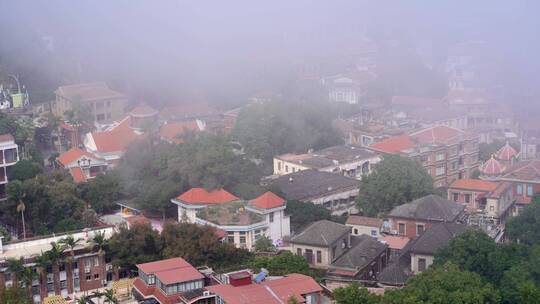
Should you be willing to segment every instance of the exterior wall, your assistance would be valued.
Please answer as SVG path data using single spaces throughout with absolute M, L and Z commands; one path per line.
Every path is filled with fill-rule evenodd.
M 468 212 L 473 212 L 481 208 L 477 201 L 477 197 L 486 192 L 479 191 L 450 188 L 448 190 L 448 200 L 463 204 L 465 205 Z M 466 201 L 468 197 L 468 202 Z
M 104 265 L 103 260 L 96 254 L 84 257 L 77 259 L 78 269 L 78 276 L 80 280 L 80 291 L 85 291 L 99 288 L 104 287 L 103 280 L 106 280 L 106 273 L 105 269 L 106 265 Z
M 530 201 L 532 197 L 535 193 L 540 192 L 540 183 L 522 182 L 513 181 L 513 192 L 512 194 L 515 199 L 523 201 Z M 533 192 L 530 196 L 528 192 L 528 187 L 532 187 Z M 521 187 L 522 190 L 520 194 L 519 189 Z
M 301 250 L 302 256 L 306 257 L 305 256 L 306 249 L 312 250 L 313 254 L 313 262 L 309 265 L 314 268 L 328 268 L 330 264 L 334 261 L 331 259 L 330 254 L 329 248 L 323 247 L 318 247 L 306 245 L 298 244 L 291 243 L 291 252 L 294 254 L 298 254 L 298 250 Z M 317 256 L 317 251 L 321 251 L 321 263 L 318 263 L 316 258 Z
M 309 169 L 309 167 L 303 166 L 284 160 L 278 158 L 274 158 L 273 161 L 273 174 L 275 175 L 279 175 L 279 176 L 304 170 Z
M 432 227 L 433 223 L 425 221 L 420 221 L 408 219 L 394 218 L 390 218 L 392 228 L 392 232 L 394 232 L 398 235 L 406 236 L 407 237 L 411 239 L 413 239 L 417 237 L 417 226 L 420 225 L 424 225 L 424 231 Z M 400 235 L 399 230 L 399 224 L 401 223 L 405 224 L 405 233 Z
M 381 227 L 377 227 L 365 226 L 348 224 L 346 225 L 352 228 L 352 235 L 367 235 L 378 239 L 381 237 L 380 228 Z
M 285 215 L 285 207 L 283 209 L 271 212 L 273 215 L 273 221 L 271 221 L 271 214 L 269 213 L 265 215 L 265 219 L 268 225 L 268 228 L 265 234 L 273 240 L 273 241 L 282 240 L 284 236 L 290 235 L 290 217 Z
M 411 269 L 414 274 L 417 274 L 421 272 L 419 269 L 419 260 L 421 259 L 425 259 L 426 263 L 426 269 L 433 264 L 433 261 L 434 257 L 430 255 L 424 255 L 411 253 Z
M 305 201 L 311 202 L 317 205 L 321 205 L 328 210 L 332 211 L 332 215 L 342 215 L 348 213 L 355 213 L 357 212 L 355 200 L 359 193 L 359 189 L 355 188 L 356 189 L 347 190 L 326 195 L 326 196 L 304 200 Z
M 374 156 L 374 157 L 363 159 L 359 159 L 355 161 L 351 162 L 342 163 L 319 169 L 319 171 L 334 173 L 340 173 L 345 176 L 361 180 L 362 176 L 367 175 L 372 172 L 372 166 L 378 163 L 382 160 L 380 156 Z M 276 158 L 273 159 L 273 174 L 279 176 L 304 170 L 310 169 L 310 167 L 301 165 L 296 163 Z
M 11 141 L 5 142 L 0 143 L 0 200 L 3 200 L 7 198 L 5 192 L 5 188 L 8 182 L 8 172 L 12 166 L 14 166 L 19 160 L 18 145 Z M 12 158 L 6 157 L 9 154 L 11 154 Z
M 110 99 L 104 99 L 88 101 L 82 101 L 88 105 L 92 112 L 92 115 L 95 121 L 101 122 L 102 121 L 109 121 L 118 120 L 122 119 L 125 115 L 124 111 L 126 106 L 128 102 L 127 98 L 114 98 Z M 51 107 L 52 111 L 55 115 L 60 117 L 65 118 L 64 113 L 67 111 L 72 109 L 73 105 L 72 101 L 62 96 L 63 95 L 56 94 L 56 98 Z M 103 120 L 97 119 L 103 115 Z

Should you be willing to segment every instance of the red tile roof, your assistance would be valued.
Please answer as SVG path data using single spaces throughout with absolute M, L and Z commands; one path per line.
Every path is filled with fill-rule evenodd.
M 303 295 L 311 293 L 318 293 L 322 291 L 321 286 L 314 281 L 311 277 L 300 274 L 291 274 L 281 279 L 271 280 L 265 281 L 261 283 L 235 287 L 231 285 L 217 285 L 205 287 L 211 292 L 219 295 L 226 303 L 243 304 L 278 304 L 286 303 L 292 296 L 302 303 L 305 301 Z
M 162 139 L 164 139 L 170 142 L 177 143 L 181 143 L 184 141 L 180 138 L 185 132 L 186 130 L 201 131 L 198 125 L 196 119 L 191 121 L 177 122 L 167 123 L 161 127 L 159 133 Z
M 95 159 L 101 159 L 101 158 L 92 153 L 89 152 L 78 148 L 72 148 L 59 156 L 57 159 L 63 166 L 67 166 L 71 163 L 75 161 L 84 156 Z
M 487 175 L 498 175 L 502 174 L 505 170 L 506 168 L 498 161 L 492 156 L 492 157 L 483 164 L 481 165 L 479 169 L 482 174 Z
M 136 265 L 140 270 L 147 274 L 154 274 L 163 284 L 170 284 L 190 281 L 202 279 L 205 277 L 190 264 L 181 258 L 172 258 L 164 260 L 141 264 Z
M 380 228 L 381 227 L 383 223 L 383 219 L 367 217 L 363 216 L 355 215 L 350 215 L 347 219 L 346 224 L 351 225 L 359 225 L 363 226 L 376 227 Z
M 286 202 L 284 199 L 269 191 L 250 201 L 250 205 L 251 204 L 259 208 L 266 209 L 271 209 L 283 206 Z
M 129 117 L 126 117 L 114 128 L 112 130 L 100 132 L 93 132 L 92 135 L 94 141 L 99 152 L 123 152 L 127 149 L 128 145 L 135 141 L 135 140 L 143 138 L 145 136 L 143 134 L 139 134 L 130 128 L 130 121 Z
M 86 177 L 82 171 L 83 170 L 79 167 L 74 167 L 69 169 L 70 174 L 72 177 L 75 183 L 87 182 L 86 181 Z
M 460 179 L 455 181 L 451 184 L 449 188 L 461 189 L 468 190 L 473 190 L 482 191 L 486 192 L 495 190 L 496 189 L 498 184 L 493 182 L 475 179 Z
M 435 127 L 426 128 L 410 134 L 413 140 L 421 144 L 432 143 L 438 143 L 445 144 L 449 141 L 465 133 L 464 131 L 458 129 L 445 126 L 433 126 Z
M 392 137 L 371 145 L 369 147 L 374 150 L 386 153 L 395 154 L 405 150 L 411 149 L 415 147 L 414 143 L 408 135 L 399 135 L 401 136 Z
M 176 199 L 183 202 L 183 203 L 204 205 L 209 204 L 221 204 L 233 201 L 239 200 L 239 198 L 230 193 L 223 189 L 219 189 L 208 191 L 203 188 L 193 188 L 178 196 Z
M 540 160 L 529 160 L 525 161 L 522 161 L 509 168 L 506 172 L 508 172 L 504 176 L 505 179 L 513 179 L 531 181 L 536 181 L 540 180 Z
M 382 239 L 387 245 L 388 243 L 389 248 L 399 250 L 403 249 L 407 244 L 410 240 L 408 237 L 402 236 L 387 235 L 382 238 Z
M 508 161 L 512 159 L 513 158 L 517 157 L 517 153 L 515 149 L 512 146 L 511 147 L 507 141 L 505 145 L 496 153 L 496 157 L 501 160 Z

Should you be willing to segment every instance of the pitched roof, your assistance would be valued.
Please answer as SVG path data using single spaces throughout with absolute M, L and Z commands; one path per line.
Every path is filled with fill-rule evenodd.
M 290 240 L 291 243 L 296 243 L 324 247 L 328 246 L 332 244 L 338 240 L 344 235 L 349 233 L 351 229 L 350 227 L 337 223 L 326 220 L 321 220 L 311 224 L 300 233 L 292 237 Z
M 292 296 L 302 303 L 305 301 L 303 295 L 311 293 L 317 293 L 322 291 L 321 286 L 314 281 L 311 277 L 305 275 L 292 273 L 283 278 L 264 281 L 259 284 L 253 284 L 241 286 L 223 285 L 219 285 L 207 286 L 206 289 L 215 294 L 219 295 L 226 303 L 243 304 L 281 304 L 286 303 Z
M 498 184 L 494 182 L 487 181 L 476 179 L 458 179 L 451 184 L 449 188 L 458 189 L 469 190 L 484 191 L 486 192 L 495 190 Z
M 137 267 L 146 274 L 154 274 L 163 284 L 170 284 L 197 280 L 205 277 L 190 264 L 181 258 L 171 258 L 169 259 L 163 260 L 141 264 L 138 264 Z
M 369 148 L 378 151 L 386 153 L 395 154 L 407 150 L 415 148 L 415 144 L 407 134 L 403 135 L 392 137 L 370 145 Z
M 87 179 L 82 170 L 80 167 L 74 167 L 69 169 L 70 174 L 72 177 L 75 183 L 87 182 L 86 181 Z
M 328 172 L 322 172 L 315 169 L 308 169 L 281 176 L 272 182 L 272 186 L 277 187 L 287 200 L 305 200 L 317 198 L 321 196 L 341 191 L 347 191 L 358 187 L 359 184 L 357 180 L 340 175 Z
M 91 133 L 92 137 L 97 149 L 97 151 L 106 153 L 113 152 L 124 152 L 130 144 L 136 140 L 143 138 L 145 135 L 137 132 L 130 128 L 130 117 L 128 116 L 121 121 L 117 126 L 110 130 L 106 131 L 99 132 L 95 132 Z
M 413 274 L 410 268 L 410 257 L 409 253 L 404 253 L 393 261 L 378 274 L 377 277 L 378 282 L 385 285 L 397 286 L 401 286 L 405 284 L 409 277 L 413 275 Z
M 140 105 L 142 106 L 138 106 L 132 109 L 130 112 L 131 115 L 136 116 L 144 117 L 156 115 L 158 114 L 158 111 L 155 109 L 149 106 L 145 105 Z
M 285 154 L 277 156 L 277 158 L 290 162 L 291 162 L 310 168 L 316 168 L 320 169 L 337 164 L 346 163 L 371 158 L 376 156 L 376 153 L 368 149 L 361 147 L 357 147 L 345 145 L 339 145 L 303 154 Z
M 505 192 L 511 188 L 513 184 L 511 182 L 505 181 L 503 181 L 498 183 L 495 189 L 486 194 L 486 197 L 491 198 L 500 198 Z
M 181 143 L 184 141 L 180 138 L 185 132 L 187 130 L 198 131 L 202 130 L 196 120 L 190 120 L 192 121 L 174 122 L 169 123 L 162 125 L 159 131 L 159 134 L 161 138 L 173 143 Z
M 448 200 L 436 195 L 428 195 L 408 203 L 398 206 L 391 210 L 388 216 L 393 217 L 405 218 L 421 220 L 433 221 L 454 222 L 463 211 L 465 206 Z
M 373 262 L 382 252 L 388 248 L 388 245 L 384 244 L 369 236 L 365 235 L 361 235 L 359 236 L 351 236 L 351 248 L 332 263 L 330 267 L 348 268 L 349 269 L 360 270 Z
M 77 148 L 71 148 L 71 149 L 67 151 L 62 154 L 57 158 L 58 162 L 64 166 L 68 166 L 68 165 L 84 156 L 88 158 L 90 158 L 102 160 L 103 159 L 90 152 Z
M 239 198 L 230 193 L 223 189 L 219 189 L 208 191 L 203 188 L 191 188 L 191 189 L 178 196 L 176 199 L 177 200 L 187 204 L 201 205 L 212 204 L 221 204 L 234 201 L 239 200 Z
M 0 142 L 14 141 L 14 137 L 10 134 L 1 134 L 0 137 Z
M 387 235 L 383 236 L 382 241 L 386 242 L 389 246 L 389 248 L 399 250 L 403 249 L 409 242 L 410 240 L 408 237 L 395 235 Z
M 479 170 L 482 174 L 487 175 L 498 175 L 502 174 L 505 170 L 506 168 L 497 160 L 492 155 L 490 159 L 485 162 L 480 166 Z
M 502 147 L 496 152 L 496 157 L 501 160 L 508 161 L 512 159 L 513 158 L 517 157 L 517 153 L 515 149 L 512 146 L 511 147 L 507 141 L 506 144 Z
M 88 101 L 104 99 L 119 98 L 126 98 L 123 94 L 118 92 L 111 89 L 103 82 L 95 82 L 93 83 L 88 83 L 71 85 L 61 86 L 55 91 L 55 93 L 73 101 L 77 100 L 84 101 Z
M 283 206 L 286 202 L 284 199 L 269 191 L 250 201 L 250 204 L 263 209 L 271 209 Z
M 355 215 L 351 215 L 347 218 L 346 223 L 348 225 L 358 225 L 363 226 L 376 227 L 380 228 L 382 225 L 384 220 L 383 219 L 367 217 L 363 216 Z
M 540 160 L 528 160 L 524 161 L 521 161 L 516 164 L 508 169 L 503 177 L 506 179 L 512 179 L 532 181 L 540 181 Z
M 447 223 L 439 223 L 426 230 L 426 231 L 411 242 L 410 246 L 408 246 L 407 250 L 412 253 L 433 255 L 438 250 L 444 247 L 448 244 L 451 239 L 463 233 L 468 229 L 467 225 L 463 224 Z

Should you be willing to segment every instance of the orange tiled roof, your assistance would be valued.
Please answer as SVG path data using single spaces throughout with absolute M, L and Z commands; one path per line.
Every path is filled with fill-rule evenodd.
M 233 201 L 239 200 L 239 198 L 230 193 L 223 189 L 220 189 L 209 191 L 203 188 L 193 188 L 178 196 L 176 199 L 185 203 L 190 204 L 197 204 L 201 205 L 212 204 L 221 204 Z
M 492 157 L 483 164 L 481 165 L 479 169 L 482 174 L 489 175 L 498 175 L 502 174 L 505 170 L 506 168 L 498 161 L 492 156 Z
M 415 147 L 414 143 L 408 135 L 399 135 L 401 136 L 392 137 L 371 145 L 369 147 L 374 150 L 386 153 L 395 154 L 405 150 L 411 149 Z
M 482 180 L 474 179 L 459 179 L 455 181 L 450 185 L 450 188 L 464 189 L 469 190 L 473 190 L 486 191 L 486 192 L 495 190 L 497 187 L 497 183 Z
M 460 135 L 466 133 L 463 131 L 458 129 L 445 126 L 436 126 L 428 128 L 410 134 L 411 137 L 416 141 L 421 144 L 430 143 L 446 143 L 450 140 L 455 138 Z
M 14 137 L 10 134 L 1 134 L 0 137 L 0 142 L 10 141 L 14 141 Z
M 66 166 L 80 158 L 80 157 L 85 156 L 89 158 L 100 159 L 102 159 L 101 158 L 92 153 L 89 152 L 78 148 L 72 148 L 59 156 L 57 159 L 63 166 Z
M 523 161 L 517 163 L 513 166 L 509 168 L 504 176 L 504 178 L 535 181 L 540 180 L 540 160 L 529 160 Z
M 144 134 L 139 134 L 130 128 L 130 121 L 129 117 L 125 117 L 116 127 L 109 131 L 97 132 L 92 133 L 93 139 L 99 152 L 121 152 L 126 150 L 129 144 L 136 140 L 144 137 Z
M 404 248 L 410 240 L 408 237 L 402 236 L 387 235 L 382 238 L 382 240 L 388 244 L 389 248 L 394 249 L 400 250 Z
M 271 209 L 279 207 L 285 205 L 285 201 L 284 199 L 269 191 L 250 201 L 251 204 L 257 207 L 264 209 Z
M 496 157 L 501 160 L 508 161 L 517 156 L 517 154 L 516 150 L 512 147 L 510 146 L 508 142 L 506 142 L 505 146 L 504 146 L 496 152 Z
M 355 215 L 351 215 L 346 219 L 346 224 L 351 225 L 359 225 L 363 226 L 376 227 L 380 228 L 382 225 L 384 220 L 383 219 L 367 217 L 363 216 Z
M 86 181 L 86 177 L 82 171 L 83 170 L 79 167 L 74 167 L 69 169 L 70 174 L 72 177 L 75 183 L 87 182 Z
M 180 138 L 182 134 L 183 135 L 186 130 L 190 130 L 199 131 L 200 129 L 196 120 L 191 121 L 177 122 L 167 123 L 161 127 L 159 133 L 162 138 L 170 142 L 178 143 L 182 143 L 184 141 Z

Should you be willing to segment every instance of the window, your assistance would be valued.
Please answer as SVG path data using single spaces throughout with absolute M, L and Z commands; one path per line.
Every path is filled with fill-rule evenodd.
M 523 186 L 522 184 L 518 184 L 516 188 L 516 190 L 517 194 L 522 195 L 523 193 Z
M 297 255 L 301 256 L 302 254 L 302 249 L 301 248 L 297 248 Z
M 459 194 L 457 193 L 453 193 L 453 199 L 456 203 L 459 199 Z
M 103 121 L 105 118 L 105 114 L 98 114 L 96 117 L 97 120 L 99 121 Z
M 107 119 L 111 119 L 111 117 L 112 117 L 110 112 L 106 114 Z
M 75 278 L 74 281 L 74 288 L 76 289 L 80 287 L 80 280 L 79 278 Z
M 533 186 L 531 185 L 527 185 L 527 196 L 532 197 L 534 193 L 533 190 Z
M 423 224 L 417 224 L 416 228 L 417 232 L 416 230 L 416 235 L 418 236 L 422 234 L 424 232 L 425 228 Z
M 401 235 L 405 235 L 406 231 L 406 225 L 403 223 L 399 223 L 398 226 L 398 234 Z
M 88 273 L 85 277 L 86 281 L 90 281 L 91 279 L 91 275 L 89 274 Z
M 418 261 L 418 271 L 420 271 L 420 272 L 425 270 L 426 268 L 426 259 L 423 258 L 419 258 Z
M 285 165 L 285 172 L 289 173 L 288 172 L 289 170 L 288 165 Z
M 95 280 L 99 279 L 99 274 L 97 273 L 95 274 L 93 275 L 95 276 L 93 276 Z
M 354 231 L 354 235 L 358 235 L 358 229 L 356 228 L 354 228 L 353 233 Z
M 94 257 L 93 262 L 95 267 L 99 266 L 99 257 L 95 256 L 97 257 Z
M 305 252 L 305 257 L 307 261 L 309 264 L 313 264 L 313 251 L 310 249 L 306 249 Z
M 230 243 L 234 243 L 234 232 L 229 232 L 227 238 L 227 242 Z
M 242 236 L 242 234 L 239 239 L 240 239 L 240 244 L 245 244 L 246 242 L 246 236 Z
M 321 262 L 322 264 L 322 252 L 318 250 L 316 253 L 316 262 L 320 264 Z
M 334 246 L 332 248 L 332 260 L 335 259 L 336 255 L 336 252 L 337 248 L 338 247 Z
M 148 285 L 154 285 L 155 283 L 155 276 L 153 275 L 149 275 L 148 278 Z
M 282 167 L 282 163 L 280 162 L 277 163 L 278 169 L 278 171 L 281 171 Z
M 376 237 L 377 235 L 377 230 L 371 230 L 371 235 L 372 237 Z
M 269 215 L 269 222 L 272 223 L 274 222 L 274 212 L 271 212 Z
M 436 155 L 436 161 L 441 161 L 445 159 L 445 155 L 444 153 L 440 153 Z
M 96 108 L 103 108 L 104 104 L 102 101 L 99 101 L 95 103 Z
M 470 203 L 471 198 L 471 194 L 465 194 L 465 203 Z
M 61 281 L 60 282 L 60 288 L 62 289 L 66 289 L 67 287 L 67 281 L 65 280 Z
M 436 176 L 440 176 L 445 174 L 445 167 L 443 166 L 439 166 L 437 167 L 436 168 Z
M 111 101 L 107 101 L 106 104 L 107 107 L 110 107 L 111 105 Z

